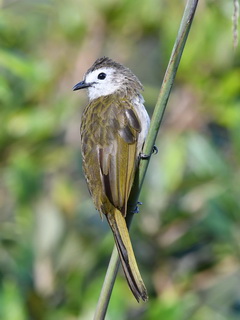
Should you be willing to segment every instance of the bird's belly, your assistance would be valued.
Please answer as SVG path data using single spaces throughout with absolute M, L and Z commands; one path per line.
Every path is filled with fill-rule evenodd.
M 143 145 L 145 140 L 148 133 L 149 128 L 150 124 L 150 119 L 148 114 L 143 103 L 144 101 L 142 97 L 140 98 L 138 97 L 133 100 L 134 107 L 139 118 L 141 123 L 141 127 L 142 129 L 140 133 L 138 138 L 137 153 L 139 154 L 142 150 Z

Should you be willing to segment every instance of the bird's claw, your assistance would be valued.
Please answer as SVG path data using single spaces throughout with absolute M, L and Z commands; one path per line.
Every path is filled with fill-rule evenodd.
M 131 213 L 136 214 L 137 213 L 138 215 L 139 211 L 139 205 L 143 205 L 141 204 L 143 203 L 138 201 L 136 206 L 131 212 Z
M 151 155 L 151 154 L 149 155 L 142 153 L 140 153 L 140 159 L 145 160 L 149 159 Z M 158 147 L 157 149 L 156 145 L 154 145 L 152 150 L 152 154 L 153 154 L 157 154 L 158 152 Z
M 158 149 L 156 145 L 153 146 L 152 154 L 158 154 Z

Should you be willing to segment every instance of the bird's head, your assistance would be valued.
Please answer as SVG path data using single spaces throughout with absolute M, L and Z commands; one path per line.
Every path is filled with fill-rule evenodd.
M 129 69 L 107 57 L 103 57 L 95 61 L 93 65 L 89 68 L 84 77 L 84 80 L 76 84 L 73 88 L 73 90 L 77 90 L 87 88 L 90 101 L 98 98 L 102 96 L 106 96 L 112 94 L 117 93 L 125 95 L 137 95 L 143 88 L 140 82 L 136 76 Z

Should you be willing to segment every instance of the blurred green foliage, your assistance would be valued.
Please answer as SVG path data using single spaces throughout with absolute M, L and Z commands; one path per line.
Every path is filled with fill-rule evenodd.
M 82 173 L 79 140 L 79 126 L 82 110 L 87 101 L 86 95 L 73 93 L 71 89 L 97 57 L 106 55 L 130 67 L 144 84 L 146 105 L 151 115 L 178 29 L 184 5 L 184 1 L 150 0 L 81 0 L 9 1 L 0 1 L 0 116 L 1 120 L 0 143 L 0 320 L 56 320 L 92 319 L 113 244 L 113 240 L 105 221 L 101 222 L 89 196 Z M 182 59 L 177 77 L 157 143 L 160 153 L 152 158 L 141 196 L 143 206 L 131 229 L 131 235 L 139 265 L 149 291 L 149 303 L 137 304 L 128 288 L 122 272 L 118 276 L 106 319 L 171 320 L 240 319 L 240 272 L 239 268 L 240 250 L 240 199 L 239 195 L 240 175 L 240 63 L 239 46 L 235 51 L 232 46 L 232 1 L 205 0 L 200 2 Z

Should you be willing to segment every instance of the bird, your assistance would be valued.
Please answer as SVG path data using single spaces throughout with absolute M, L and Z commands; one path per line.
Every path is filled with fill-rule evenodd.
M 80 135 L 83 170 L 90 194 L 96 208 L 99 212 L 101 217 L 105 217 L 112 231 L 120 259 L 121 264 L 129 286 L 137 301 L 148 299 L 147 290 L 138 268 L 126 223 L 127 205 L 136 170 L 139 164 L 145 139 L 149 129 L 150 119 L 144 105 L 144 100 L 142 95 L 143 87 L 139 80 L 130 69 L 105 56 L 96 60 L 84 75 L 83 79 L 73 87 L 74 92 L 87 87 L 89 102 L 83 111 L 80 128 Z

